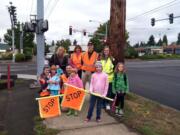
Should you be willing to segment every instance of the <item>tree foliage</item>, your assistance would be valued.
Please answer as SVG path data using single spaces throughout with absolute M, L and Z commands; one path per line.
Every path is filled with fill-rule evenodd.
M 35 46 L 34 41 L 33 43 L 35 36 L 33 33 L 29 33 L 25 32 L 22 34 L 24 35 L 23 40 L 23 48 L 34 48 Z M 21 35 L 20 28 L 20 23 L 18 23 L 14 29 L 15 37 L 15 48 L 20 50 L 20 33 Z M 10 46 L 12 46 L 12 29 L 7 29 L 7 31 L 4 35 L 4 42 L 5 42 Z
M 177 41 L 176 44 L 179 45 L 180 45 L 180 33 L 178 33 Z
M 167 46 L 168 44 L 168 40 L 166 35 L 164 35 L 163 38 L 163 45 Z
M 61 46 L 65 48 L 67 52 L 68 50 L 69 52 L 69 47 L 71 46 L 71 42 L 70 39 L 66 39 L 64 40 L 63 38 L 62 40 L 58 40 L 56 43 L 56 46 L 59 47 Z

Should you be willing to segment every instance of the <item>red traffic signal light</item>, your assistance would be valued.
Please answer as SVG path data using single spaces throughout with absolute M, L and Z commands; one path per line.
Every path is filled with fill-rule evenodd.
M 172 24 L 173 23 L 174 15 L 172 12 L 169 16 L 169 23 Z
M 69 35 L 72 35 L 72 26 L 69 26 Z
M 86 35 L 86 31 L 84 29 L 83 34 L 85 37 Z
M 154 26 L 155 26 L 155 18 L 152 18 L 151 21 L 151 25 Z

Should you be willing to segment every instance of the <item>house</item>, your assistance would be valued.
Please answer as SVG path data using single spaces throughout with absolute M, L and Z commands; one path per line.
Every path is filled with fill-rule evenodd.
M 155 46 L 152 46 L 148 47 L 142 47 L 136 48 L 134 49 L 138 52 L 138 56 L 142 56 L 146 54 L 162 54 L 163 52 L 163 47 Z
M 164 50 L 164 53 L 169 54 L 180 54 L 180 45 L 172 44 L 168 46 L 165 46 L 163 50 Z
M 3 43 L 0 43 L 0 53 L 5 53 L 9 51 L 11 51 L 11 47 L 7 44 Z

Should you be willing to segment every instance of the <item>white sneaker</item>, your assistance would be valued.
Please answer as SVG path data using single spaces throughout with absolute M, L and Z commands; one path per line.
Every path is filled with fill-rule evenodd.
M 122 109 L 120 109 L 119 112 L 120 115 L 124 115 L 124 113 Z
M 110 110 L 110 105 L 106 105 L 106 110 Z

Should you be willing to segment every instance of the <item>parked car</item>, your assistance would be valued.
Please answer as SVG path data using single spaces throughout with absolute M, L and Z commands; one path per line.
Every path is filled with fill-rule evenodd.
M 47 53 L 45 57 L 46 59 L 47 60 L 48 60 L 52 57 L 53 53 Z

